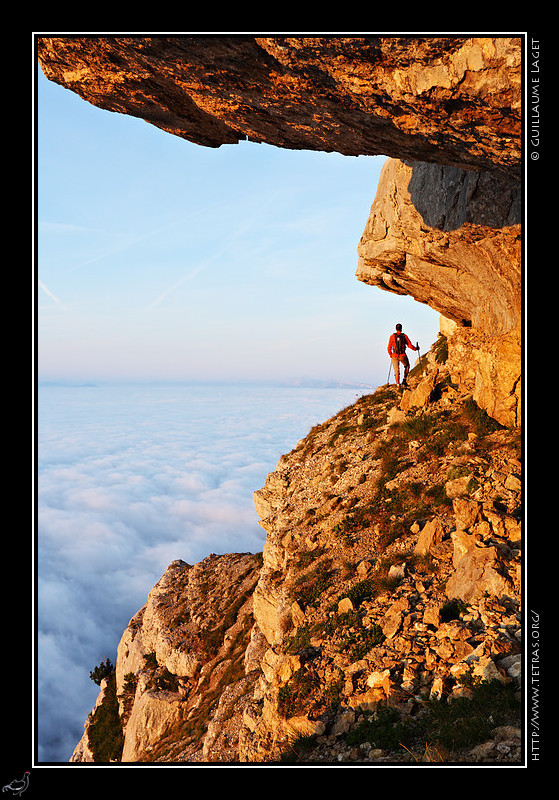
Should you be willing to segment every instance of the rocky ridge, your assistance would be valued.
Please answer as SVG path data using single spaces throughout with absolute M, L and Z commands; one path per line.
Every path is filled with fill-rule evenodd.
M 521 464 L 519 433 L 493 421 L 452 380 L 445 362 L 445 342 L 442 336 L 402 394 L 393 385 L 378 388 L 314 429 L 279 463 L 254 498 L 267 537 L 263 554 L 212 555 L 194 567 L 176 560 L 150 594 L 147 604 L 131 621 L 118 648 L 115 689 L 122 742 L 113 754 L 115 761 L 214 763 L 399 763 L 419 761 L 520 763 L 521 754 L 519 693 L 521 672 Z M 468 734 L 470 724 L 454 725 L 452 736 L 443 714 L 472 714 L 481 701 L 485 706 L 480 730 Z M 72 761 L 95 760 L 88 739 L 94 708 Z M 487 703 L 496 705 L 488 719 Z

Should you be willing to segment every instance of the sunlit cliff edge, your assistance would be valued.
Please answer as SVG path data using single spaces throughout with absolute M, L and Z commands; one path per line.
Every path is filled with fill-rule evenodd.
M 427 743 L 447 762 L 515 762 L 520 758 L 521 598 L 521 465 L 519 432 L 496 423 L 453 383 L 449 368 L 435 360 L 446 347 L 443 336 L 410 380 L 410 390 L 402 394 L 394 386 L 380 387 L 314 429 L 284 456 L 255 495 L 255 506 L 268 537 L 262 554 L 212 554 L 192 567 L 179 559 L 170 565 L 120 639 L 115 672 L 103 684 L 97 707 L 90 716 L 72 761 L 227 763 L 396 763 L 422 758 Z M 382 728 L 389 713 L 391 737 Z
M 521 476 L 521 333 L 520 39 L 512 37 L 244 37 L 40 37 L 37 52 L 45 75 L 104 109 L 138 116 L 170 133 L 212 148 L 247 138 L 281 147 L 332 150 L 349 155 L 389 155 L 357 252 L 356 278 L 376 288 L 413 297 L 441 313 L 441 334 L 403 395 L 383 386 L 314 430 L 285 456 L 255 495 L 255 506 L 267 535 L 263 554 L 212 555 L 194 566 L 175 560 L 123 634 L 114 671 L 106 680 L 72 761 L 277 763 L 279 759 L 382 762 L 424 758 L 513 762 L 519 758 Z M 470 731 L 474 707 L 490 703 L 492 726 Z M 459 724 L 452 716 L 470 703 Z

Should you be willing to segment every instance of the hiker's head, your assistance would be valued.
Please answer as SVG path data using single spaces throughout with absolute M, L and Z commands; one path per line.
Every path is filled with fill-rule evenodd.
M 400 324 L 396 324 L 396 330 L 400 332 L 402 329 L 402 325 Z

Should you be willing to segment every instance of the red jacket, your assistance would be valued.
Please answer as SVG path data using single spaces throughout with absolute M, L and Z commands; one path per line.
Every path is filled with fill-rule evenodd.
M 395 350 L 395 333 L 393 333 L 389 339 L 388 348 L 388 353 L 390 357 L 398 355 L 394 352 Z M 406 334 L 402 332 L 402 334 L 404 337 L 404 348 L 409 347 L 414 351 L 418 349 L 412 344 Z

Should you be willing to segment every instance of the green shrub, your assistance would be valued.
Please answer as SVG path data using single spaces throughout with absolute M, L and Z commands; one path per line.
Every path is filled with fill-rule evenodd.
M 345 598 L 349 598 L 354 606 L 359 606 L 362 602 L 373 598 L 375 593 L 375 582 L 371 579 L 364 579 L 353 586 L 342 595 L 340 599 Z
M 316 738 L 313 736 L 304 737 L 300 736 L 293 740 L 288 742 L 284 747 L 281 753 L 279 760 L 281 764 L 288 764 L 297 763 L 303 755 L 303 757 L 312 751 L 316 746 Z
M 340 674 L 338 678 L 328 682 L 324 689 L 324 696 L 329 708 L 333 708 L 339 706 L 343 693 L 344 683 L 343 674 L 340 669 Z
M 434 700 L 429 703 L 428 710 L 424 723 L 424 729 L 429 740 L 436 741 L 448 750 L 457 750 L 489 740 L 493 729 L 504 724 L 519 724 L 520 705 L 514 691 L 511 687 L 496 680 L 479 684 L 472 687 L 472 698 L 457 698 L 448 703 L 443 700 Z
M 490 681 L 471 686 L 472 699 L 466 697 L 454 699 L 450 702 L 443 700 L 432 700 L 425 704 L 424 711 L 415 716 L 403 716 L 396 709 L 380 707 L 375 714 L 362 722 L 346 735 L 346 742 L 354 747 L 366 742 L 375 747 L 398 752 L 401 748 L 425 748 L 426 743 L 436 743 L 436 747 L 451 753 L 490 740 L 495 727 L 507 724 L 520 725 L 520 703 L 513 688 L 498 681 Z
M 366 628 L 363 626 L 359 627 L 355 636 L 355 640 L 351 646 L 350 654 L 352 661 L 357 661 L 364 657 L 372 648 L 382 643 L 386 639 L 380 625 L 374 624 Z
M 350 424 L 343 424 L 338 425 L 331 436 L 328 443 L 331 447 L 334 445 L 338 437 L 347 435 L 351 431 L 355 430 L 355 426 Z
M 293 635 L 288 640 L 286 644 L 285 651 L 287 653 L 297 653 L 298 651 L 310 646 L 311 632 L 306 624 L 298 627 Z
M 107 678 L 111 675 L 114 670 L 114 667 L 111 662 L 109 658 L 107 658 L 103 661 L 90 672 L 90 679 L 99 686 L 103 679 Z
M 324 548 L 316 548 L 312 550 L 305 550 L 299 553 L 297 560 L 297 567 L 300 569 L 305 569 L 324 553 Z
M 407 434 L 417 439 L 427 438 L 433 434 L 439 421 L 439 416 L 434 414 L 417 414 L 417 415 L 401 423 L 401 429 Z
M 132 672 L 126 674 L 124 680 L 123 693 L 132 695 L 135 693 L 137 685 L 137 676 Z
M 395 709 L 389 708 L 379 708 L 373 717 L 365 720 L 347 734 L 346 742 L 353 746 L 358 746 L 363 743 L 369 743 L 374 747 L 389 750 L 397 750 L 401 745 L 412 743 L 415 731 L 414 725 L 410 720 L 401 717 Z
M 448 496 L 444 484 L 434 484 L 425 491 L 425 497 L 429 499 L 434 506 L 452 506 L 452 500 Z
M 462 424 L 452 421 L 447 424 L 442 428 L 434 432 L 433 436 L 425 442 L 423 456 L 430 455 L 441 457 L 447 453 L 449 446 L 467 440 L 468 428 Z

